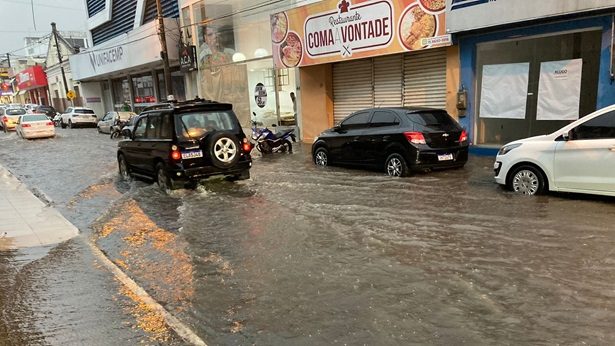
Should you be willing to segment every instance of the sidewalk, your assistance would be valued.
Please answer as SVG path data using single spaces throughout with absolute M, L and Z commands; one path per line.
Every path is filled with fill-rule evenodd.
M 79 234 L 78 229 L 62 216 L 58 211 L 42 202 L 20 181 L 0 165 L 0 250 L 15 249 L 19 248 L 50 245 L 62 242 Z

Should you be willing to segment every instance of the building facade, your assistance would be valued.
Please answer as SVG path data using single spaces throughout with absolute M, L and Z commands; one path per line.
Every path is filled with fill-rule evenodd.
M 467 105 L 461 114 L 460 123 L 469 130 L 471 140 L 475 145 L 496 148 L 508 142 L 522 138 L 549 133 L 600 108 L 615 103 L 615 97 L 612 48 L 615 31 L 613 17 L 615 0 L 595 0 L 579 2 L 568 2 L 549 0 L 538 3 L 528 0 L 518 1 L 513 12 L 508 2 L 467 1 L 451 0 L 447 8 L 447 30 L 456 36 L 460 49 L 460 84 L 463 92 L 467 97 Z
M 70 57 L 70 68 L 74 80 L 79 82 L 84 106 L 94 108 L 97 114 L 103 114 L 108 111 L 124 109 L 128 107 L 137 112 L 156 102 L 167 99 L 165 82 L 163 72 L 162 48 L 159 37 L 156 4 L 156 0 L 140 0 L 136 1 L 124 0 L 93 0 L 87 2 L 89 38 L 94 46 Z M 177 0 L 162 0 L 163 18 L 171 73 L 172 93 L 176 99 L 183 100 L 186 96 L 184 78 L 179 69 L 178 50 L 180 39 L 180 31 L 177 20 L 179 13 Z

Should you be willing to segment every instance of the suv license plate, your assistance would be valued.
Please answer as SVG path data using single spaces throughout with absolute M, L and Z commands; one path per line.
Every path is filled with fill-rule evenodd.
M 446 154 L 442 155 L 438 155 L 438 161 L 442 161 L 453 160 L 453 154 Z
M 202 150 L 197 150 L 193 151 L 181 152 L 182 159 L 190 159 L 203 157 L 203 155 Z

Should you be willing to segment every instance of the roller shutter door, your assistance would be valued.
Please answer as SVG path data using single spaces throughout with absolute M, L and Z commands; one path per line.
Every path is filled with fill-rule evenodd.
M 388 56 L 373 58 L 374 70 L 374 103 L 375 107 L 397 107 L 402 106 L 403 82 L 402 66 L 403 62 L 403 55 L 401 54 Z
M 359 60 L 333 64 L 333 90 L 334 112 L 334 123 L 338 123 L 351 113 L 363 109 L 373 107 L 373 71 L 371 58 Z
M 446 108 L 446 49 L 433 49 L 404 55 L 404 106 L 422 106 L 438 108 Z

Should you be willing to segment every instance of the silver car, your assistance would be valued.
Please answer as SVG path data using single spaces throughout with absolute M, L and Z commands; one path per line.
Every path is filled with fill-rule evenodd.
M 137 114 L 133 112 L 120 112 L 112 111 L 106 113 L 102 119 L 98 122 L 97 127 L 99 133 L 111 133 L 111 127 L 118 122 L 123 122 L 125 123 Z

